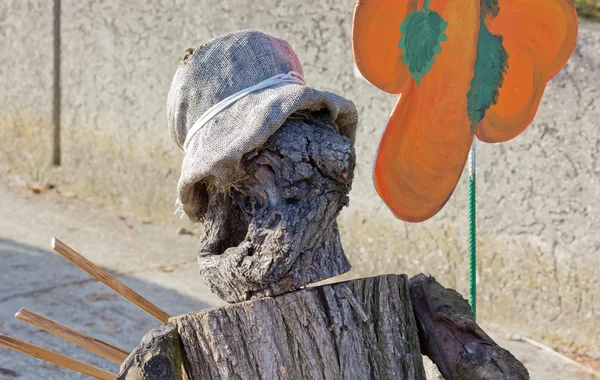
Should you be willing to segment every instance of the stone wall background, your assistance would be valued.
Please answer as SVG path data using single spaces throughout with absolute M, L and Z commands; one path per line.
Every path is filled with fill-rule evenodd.
M 396 97 L 384 94 L 355 74 L 351 49 L 351 26 L 354 3 L 343 1 L 318 2 L 269 0 L 256 1 L 230 0 L 219 2 L 203 0 L 100 2 L 65 0 L 0 0 L 0 167 L 86 195 L 94 196 L 159 220 L 180 223 L 173 215 L 176 186 L 182 155 L 167 134 L 165 116 L 166 93 L 183 51 L 221 33 L 252 27 L 288 40 L 299 56 L 310 85 L 339 93 L 356 102 L 361 118 L 357 140 L 357 165 L 350 206 L 340 217 L 344 244 L 354 269 L 350 276 L 426 272 L 466 295 L 468 291 L 467 234 L 468 216 L 466 174 L 446 207 L 430 221 L 413 225 L 396 220 L 378 197 L 372 184 L 371 172 L 378 142 Z M 600 355 L 600 279 L 600 101 L 600 29 L 594 24 L 582 24 L 577 50 L 565 69 L 549 84 L 534 123 L 515 140 L 499 145 L 478 144 L 478 199 L 479 319 L 563 347 Z M 60 130 L 60 166 L 52 166 L 56 129 Z

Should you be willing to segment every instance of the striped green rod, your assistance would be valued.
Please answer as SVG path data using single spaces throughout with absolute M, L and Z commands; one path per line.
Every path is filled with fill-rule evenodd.
M 469 297 L 474 319 L 476 319 L 476 239 L 476 148 L 475 141 L 473 141 L 468 158 L 469 184 L 469 275 L 470 295 Z

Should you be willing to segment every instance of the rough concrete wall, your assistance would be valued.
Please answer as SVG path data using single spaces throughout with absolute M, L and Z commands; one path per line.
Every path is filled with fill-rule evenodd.
M 177 65 L 185 50 L 219 34 L 244 28 L 258 28 L 289 40 L 304 61 L 309 81 L 334 90 L 348 89 L 355 82 L 350 45 L 351 6 L 341 1 L 332 5 L 297 2 L 263 1 L 252 2 L 237 0 L 224 2 L 204 1 L 158 2 L 133 1 L 116 5 L 110 2 L 86 2 L 62 0 L 62 87 L 62 166 L 53 176 L 54 181 L 85 194 L 93 194 L 162 219 L 170 218 L 174 210 L 175 190 L 182 156 L 166 132 L 165 112 L 166 94 Z
M 53 140 L 53 84 L 54 80 L 53 59 L 54 55 L 53 40 L 53 1 L 43 0 L 1 0 L 0 5 L 0 166 L 6 167 L 29 174 L 40 180 L 51 163 Z
M 167 134 L 164 112 L 167 91 L 173 74 L 184 50 L 218 34 L 244 28 L 257 28 L 288 40 L 301 58 L 309 85 L 341 93 L 356 102 L 362 119 L 358 134 L 356 180 L 351 196 L 351 206 L 341 216 L 344 243 L 354 267 L 354 276 L 425 271 L 434 275 L 443 283 L 467 294 L 467 209 L 465 176 L 448 205 L 434 218 L 422 224 L 408 224 L 395 220 L 378 197 L 372 185 L 371 173 L 378 141 L 395 100 L 355 76 L 350 41 L 353 2 L 339 0 L 320 2 L 265 0 L 261 1 L 229 0 L 225 2 L 181 0 L 146 3 L 140 0 L 118 3 L 62 0 L 62 167 L 51 173 L 55 182 L 84 194 L 92 194 L 164 220 L 171 219 L 181 156 Z M 549 86 L 534 125 L 514 141 L 498 145 L 479 144 L 479 318 L 564 346 L 600 354 L 600 336 L 589 331 L 600 331 L 600 311 L 594 289 L 599 287 L 600 210 L 597 205 L 600 174 L 599 132 L 600 108 L 596 101 L 600 83 L 600 33 L 582 29 L 577 52 L 569 64 Z M 16 109 L 25 108 L 9 99 L 2 99 Z M 3 142 L 0 149 L 14 149 Z
M 174 71 L 190 36 L 181 39 L 180 19 L 185 15 L 186 7 L 173 6 L 171 1 L 160 4 L 138 1 L 118 3 L 63 0 L 62 5 L 62 115 L 61 125 L 62 141 L 62 165 L 56 181 L 85 194 L 94 194 L 129 208 L 169 218 L 175 200 L 174 191 L 182 155 L 171 142 L 166 131 L 165 112 L 166 94 Z

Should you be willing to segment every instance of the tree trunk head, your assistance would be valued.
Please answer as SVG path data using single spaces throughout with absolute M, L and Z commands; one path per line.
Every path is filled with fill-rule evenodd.
M 208 201 L 204 222 L 204 233 L 198 258 L 201 276 L 219 296 L 229 302 L 237 302 L 260 296 L 280 294 L 348 271 L 350 267 L 341 246 L 336 220 L 341 209 L 348 204 L 355 162 L 353 141 L 339 134 L 335 127 L 316 114 L 294 115 L 259 149 L 245 155 L 242 162 L 246 175 L 231 185 L 208 181 L 205 185 Z

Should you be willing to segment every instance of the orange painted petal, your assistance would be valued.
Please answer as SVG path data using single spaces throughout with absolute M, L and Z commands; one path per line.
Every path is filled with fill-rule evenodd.
M 408 13 L 423 7 L 423 0 L 359 0 L 355 9 L 352 34 L 354 59 L 357 66 L 363 76 L 374 85 L 385 92 L 397 94 L 410 77 L 408 70 L 402 59 L 402 51 L 398 47 L 401 37 L 400 26 Z
M 547 82 L 565 65 L 575 48 L 577 32 L 577 17 L 571 0 L 499 0 L 499 12 L 496 18 L 487 17 L 485 21 L 491 33 L 502 36 L 504 46 L 508 55 L 508 66 L 503 85 L 499 90 L 498 102 L 487 111 L 484 119 L 477 128 L 477 137 L 484 142 L 505 142 L 522 133 L 533 120 L 541 100 Z
M 442 49 L 431 69 L 421 80 L 419 86 L 411 79 L 392 113 L 379 147 L 374 174 L 375 185 L 380 196 L 396 216 L 404 221 L 417 222 L 424 221 L 437 213 L 447 201 L 454 190 L 464 167 L 473 138 L 470 132 L 470 122 L 467 111 L 467 95 L 473 75 L 479 22 L 479 1 L 456 1 L 432 0 L 429 8 L 440 14 L 448 24 L 446 31 L 448 39 L 441 44 Z
M 575 49 L 578 26 L 577 16 L 572 0 L 498 0 L 500 10 L 496 18 L 487 17 L 485 21 L 488 28 L 492 34 L 501 35 L 505 41 L 517 42 L 534 52 L 539 69 L 545 73 L 547 81 L 559 72 L 566 63 Z
M 509 140 L 523 132 L 532 121 L 536 113 L 546 85 L 546 75 L 541 71 L 537 69 L 535 57 L 532 56 L 530 48 L 505 42 L 504 46 L 508 53 L 508 68 L 504 78 L 504 82 L 499 91 L 498 102 L 487 110 L 485 117 L 477 128 L 477 137 L 484 142 L 501 142 Z

